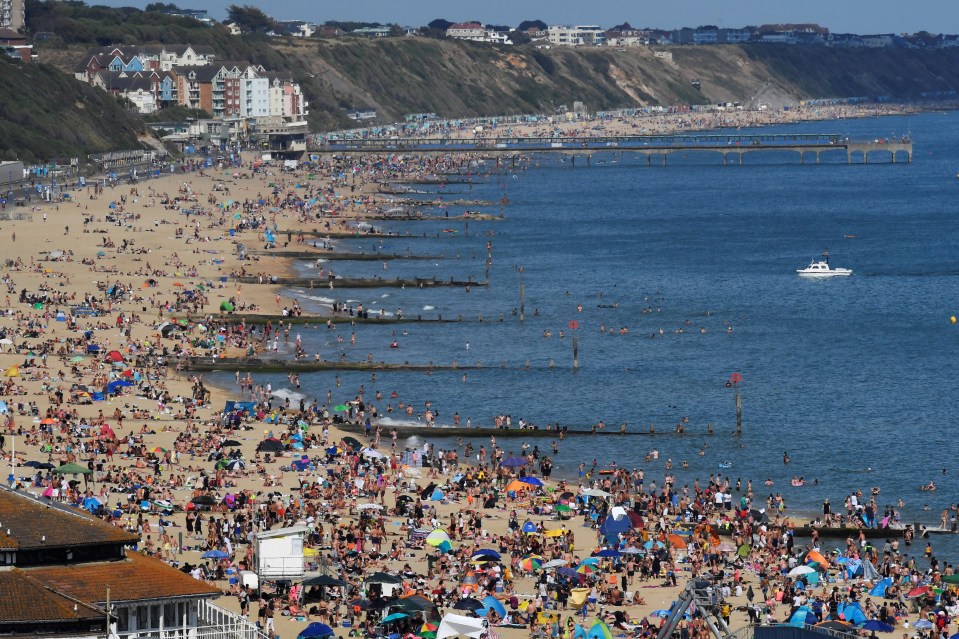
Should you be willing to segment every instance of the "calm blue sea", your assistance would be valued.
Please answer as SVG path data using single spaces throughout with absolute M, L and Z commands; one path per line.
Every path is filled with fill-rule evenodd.
M 959 226 L 956 219 L 959 194 L 959 113 L 932 113 L 914 116 L 812 123 L 778 128 L 773 131 L 838 133 L 855 139 L 911 135 L 915 142 L 914 163 L 847 165 L 841 152 L 819 166 L 799 164 L 796 155 L 747 155 L 745 166 L 722 166 L 720 155 L 671 156 L 668 167 L 651 166 L 633 153 L 594 155 L 591 168 L 556 156 L 536 156 L 526 169 L 491 176 L 472 186 L 423 187 L 447 197 L 509 198 L 505 222 L 472 222 L 468 238 L 462 221 L 391 224 L 393 230 L 430 234 L 430 238 L 343 241 L 339 249 L 443 254 L 444 260 L 412 261 L 331 263 L 339 275 L 483 277 L 487 241 L 493 243 L 490 288 L 417 290 L 291 290 L 308 309 L 320 309 L 329 298 L 387 312 L 488 320 L 442 325 L 356 326 L 356 346 L 350 344 L 351 328 L 300 330 L 308 351 L 325 356 L 441 364 L 483 362 L 483 371 L 420 373 L 347 373 L 303 375 L 303 392 L 323 402 L 331 389 L 336 402 L 352 398 L 363 383 L 369 396 L 381 390 L 380 412 L 391 402 L 431 403 L 446 424 L 456 411 L 475 426 L 488 425 L 501 412 L 545 426 L 549 421 L 584 427 L 603 419 L 613 430 L 625 421 L 631 430 L 668 432 L 687 416 L 685 436 L 574 438 L 561 443 L 556 473 L 574 476 L 580 461 L 642 468 L 659 480 L 671 458 L 680 485 L 716 472 L 719 461 L 733 464 L 723 475 L 753 481 L 757 494 L 782 491 L 791 510 L 816 512 L 825 496 L 837 507 L 851 490 L 879 487 L 881 505 L 904 499 L 904 520 L 934 522 L 959 489 L 954 420 L 959 416 L 959 328 L 948 319 L 959 312 Z M 852 278 L 806 282 L 794 273 L 828 247 L 833 265 L 854 269 Z M 734 394 L 724 383 L 734 371 L 742 374 L 744 436 L 731 437 L 735 422 Z M 525 287 L 525 323 L 517 318 L 521 276 Z M 276 389 L 290 387 L 284 376 L 259 375 Z M 579 340 L 579 371 L 572 371 L 572 335 Z M 933 479 L 939 488 L 934 494 L 918 491 L 919 485 Z M 792 476 L 805 476 L 806 488 L 789 487 Z M 660 452 L 656 465 L 643 462 L 653 447 Z M 520 438 L 498 442 L 518 450 Z M 705 436 L 707 422 L 715 423 L 715 435 Z M 548 449 L 550 440 L 530 440 Z

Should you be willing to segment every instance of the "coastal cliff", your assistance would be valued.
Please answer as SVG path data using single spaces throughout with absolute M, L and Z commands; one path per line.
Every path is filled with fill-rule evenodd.
M 29 1 L 30 31 L 53 34 L 36 49 L 40 62 L 50 65 L 0 63 L 3 86 L 16 88 L 0 93 L 0 153 L 6 159 L 45 159 L 135 146 L 146 125 L 137 115 L 121 108 L 117 100 L 72 78 L 73 69 L 89 47 L 120 43 L 187 43 L 212 47 L 218 60 L 254 61 L 272 71 L 287 73 L 300 84 L 309 103 L 310 128 L 319 131 L 358 126 L 345 115 L 352 109 L 376 109 L 375 124 L 400 120 L 408 113 L 433 113 L 447 117 L 553 112 L 581 101 L 590 111 L 641 106 L 736 102 L 754 108 L 765 105 L 772 110 L 810 98 L 858 98 L 913 101 L 952 91 L 959 83 L 959 50 L 836 49 L 819 46 L 754 44 L 748 45 L 599 48 L 507 46 L 417 37 L 377 38 L 268 38 L 262 35 L 233 36 L 221 25 L 206 27 L 195 21 L 144 12 Z
M 571 108 L 574 101 L 582 101 L 591 111 L 636 106 L 738 102 L 751 107 L 780 108 L 804 99 L 864 97 L 906 101 L 922 99 L 923 94 L 949 91 L 959 85 L 959 50 L 926 51 L 899 49 L 834 49 L 812 46 L 752 45 L 610 48 L 562 48 L 543 49 L 412 38 L 366 40 L 341 38 L 311 42 L 277 42 L 275 47 L 294 68 L 302 64 L 297 75 L 311 101 L 311 120 L 317 130 L 343 126 L 342 111 L 351 108 L 375 108 L 380 122 L 394 121 L 411 112 L 433 112 L 447 117 L 550 112 L 564 104 Z

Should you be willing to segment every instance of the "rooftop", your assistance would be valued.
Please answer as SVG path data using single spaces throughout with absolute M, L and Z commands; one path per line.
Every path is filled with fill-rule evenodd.
M 39 501 L 23 493 L 19 493 L 0 486 L 0 550 L 24 550 L 44 548 L 71 548 L 83 546 L 118 544 L 137 544 L 139 536 L 105 522 L 81 510 L 60 505 L 45 500 Z
M 116 602 L 178 598 L 205 598 L 216 597 L 222 594 L 221 590 L 174 568 L 160 560 L 134 552 L 128 552 L 126 560 L 94 562 L 62 566 L 47 566 L 25 569 L 24 573 L 38 582 L 68 596 L 89 604 L 104 604 L 106 600 L 106 589 L 110 589 L 110 600 Z

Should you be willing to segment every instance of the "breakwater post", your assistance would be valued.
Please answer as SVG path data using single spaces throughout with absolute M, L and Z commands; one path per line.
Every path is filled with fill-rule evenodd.
M 572 341 L 573 351 L 573 367 L 574 371 L 578 371 L 578 338 L 574 336 Z
M 523 322 L 525 318 L 525 293 L 524 282 L 521 275 L 520 280 L 520 304 L 519 308 L 520 314 L 520 321 Z

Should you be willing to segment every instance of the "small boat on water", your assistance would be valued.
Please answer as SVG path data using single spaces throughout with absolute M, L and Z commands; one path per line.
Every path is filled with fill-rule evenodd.
M 829 263 L 829 252 L 827 250 L 823 252 L 823 260 L 812 260 L 809 266 L 803 269 L 797 269 L 797 274 L 802 277 L 819 278 L 824 278 L 840 276 L 850 276 L 854 272 L 850 269 L 842 268 L 832 268 Z

